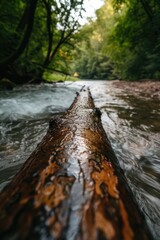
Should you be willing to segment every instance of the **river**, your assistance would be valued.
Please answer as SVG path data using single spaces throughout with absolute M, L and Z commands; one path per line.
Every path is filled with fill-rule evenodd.
M 154 239 L 160 239 L 160 140 L 160 102 L 157 100 L 147 100 L 133 97 L 126 92 L 114 87 L 111 81 L 79 81 L 77 82 L 68 82 L 50 85 L 50 84 L 23 86 L 17 87 L 12 91 L 0 92 L 0 189 L 2 189 L 12 178 L 45 134 L 47 130 L 49 118 L 55 114 L 63 113 L 69 107 L 73 100 L 77 91 L 79 91 L 83 85 L 89 86 L 96 106 L 102 111 L 102 123 L 118 159 L 121 167 L 123 169 L 129 185 L 133 192 L 136 200 L 145 217 Z

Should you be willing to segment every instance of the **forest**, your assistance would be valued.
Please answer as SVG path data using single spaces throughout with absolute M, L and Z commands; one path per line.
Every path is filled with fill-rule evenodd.
M 83 5 L 84 0 L 11 0 L 9 1 L 1 0 L 0 7 L 1 14 L 0 23 L 0 81 L 3 82 L 5 78 L 17 84 L 30 83 L 39 83 L 50 78 L 52 74 L 75 75 L 82 79 L 102 79 L 106 80 L 115 79 L 131 80 L 150 79 L 160 79 L 160 59 L 159 55 L 160 51 L 160 29 L 159 25 L 160 19 L 160 0 L 104 0 L 103 6 L 96 11 L 96 17 L 93 19 L 89 19 L 85 25 L 81 26 L 79 20 L 83 15 L 84 10 Z

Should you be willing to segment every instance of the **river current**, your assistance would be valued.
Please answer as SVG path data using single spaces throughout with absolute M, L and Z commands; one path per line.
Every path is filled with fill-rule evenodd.
M 113 148 L 127 179 L 129 185 L 132 190 L 136 200 L 145 217 L 154 239 L 160 239 L 160 102 L 157 100 L 147 100 L 133 97 L 126 92 L 114 87 L 111 81 L 79 81 L 77 82 L 69 82 L 54 84 L 33 85 L 17 87 L 12 91 L 0 92 L 0 191 L 8 183 L 20 168 L 24 162 L 44 136 L 48 128 L 48 122 L 52 115 L 63 113 L 71 104 L 76 94 L 76 92 L 80 90 L 83 85 L 89 86 L 96 106 L 102 111 L 102 123 Z

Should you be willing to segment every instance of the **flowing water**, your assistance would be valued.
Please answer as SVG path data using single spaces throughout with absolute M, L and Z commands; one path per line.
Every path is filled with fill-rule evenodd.
M 80 90 L 83 85 L 89 86 L 96 105 L 102 111 L 102 123 L 118 159 L 121 167 L 124 171 L 125 175 L 137 201 L 139 206 L 144 214 L 149 227 L 153 235 L 156 240 L 160 239 L 160 140 L 160 102 L 157 100 L 150 100 L 138 99 L 121 90 L 114 88 L 112 82 L 98 81 L 80 81 L 75 83 L 69 82 L 52 85 L 25 86 L 16 88 L 12 91 L 0 92 L 0 189 L 2 189 L 12 178 L 45 134 L 48 127 L 48 122 L 51 116 L 62 113 L 70 106 L 76 94 L 76 92 Z

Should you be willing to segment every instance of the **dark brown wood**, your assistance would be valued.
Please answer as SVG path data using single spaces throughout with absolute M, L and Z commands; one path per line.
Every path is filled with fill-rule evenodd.
M 101 124 L 100 111 L 95 106 L 89 90 L 82 89 L 67 112 L 63 116 L 53 118 L 49 124 L 49 129 L 45 137 L 25 163 L 19 173 L 15 176 L 10 184 L 2 192 L 0 198 L 0 239 L 68 239 L 66 240 L 77 239 L 91 240 L 100 239 L 118 240 L 122 239 L 127 240 L 134 239 L 136 240 L 151 239 L 150 235 L 145 224 L 143 217 L 134 201 L 130 190 L 127 186 L 123 173 L 120 169 L 116 158 Z

